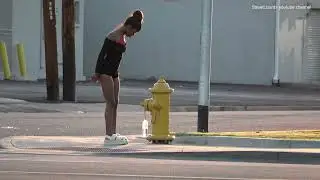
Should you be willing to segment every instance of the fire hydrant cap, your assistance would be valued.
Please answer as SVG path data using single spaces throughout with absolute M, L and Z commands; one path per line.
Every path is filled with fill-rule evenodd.
M 175 90 L 171 88 L 170 88 L 169 84 L 165 81 L 164 77 L 160 77 L 158 81 L 156 82 L 152 88 L 149 88 L 149 89 L 152 93 L 156 92 L 155 93 L 159 92 L 157 93 L 171 93 Z

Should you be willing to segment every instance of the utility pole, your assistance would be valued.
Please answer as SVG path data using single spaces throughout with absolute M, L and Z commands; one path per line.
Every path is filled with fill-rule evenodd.
M 279 43 L 280 25 L 280 10 L 281 2 L 280 0 L 276 0 L 276 14 L 275 25 L 275 43 L 274 48 L 275 46 L 274 52 L 275 50 L 275 57 L 274 55 L 275 60 L 274 65 L 274 74 L 272 82 L 272 84 L 279 87 L 280 86 L 279 71 Z
M 56 25 L 55 4 L 55 0 L 43 0 L 43 18 L 45 42 L 45 51 L 46 73 L 47 95 L 47 100 L 50 101 L 58 101 L 59 99 L 59 83 L 58 72 L 57 51 L 57 44 Z
M 74 0 L 62 0 L 62 29 L 63 37 L 62 41 L 63 45 L 63 100 L 66 101 L 75 101 L 76 83 L 76 77 L 75 50 L 75 39 L 74 41 L 75 31 L 74 4 Z
M 202 0 L 202 19 L 201 42 L 201 62 L 200 69 L 199 92 L 198 115 L 198 123 L 197 132 L 208 132 L 209 106 L 210 108 L 210 87 L 211 65 L 211 58 L 212 36 L 212 16 L 213 4 L 213 0 Z

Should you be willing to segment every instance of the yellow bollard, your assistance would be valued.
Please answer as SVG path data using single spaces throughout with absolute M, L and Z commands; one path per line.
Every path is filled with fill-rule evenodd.
M 143 106 L 145 111 L 149 111 L 151 112 L 152 120 L 151 118 L 152 126 L 152 134 L 147 137 L 147 141 L 152 141 L 152 143 L 167 144 L 171 142 L 175 137 L 170 134 L 169 129 L 169 121 L 170 103 L 170 99 L 171 93 L 175 90 L 171 88 L 170 87 L 169 85 L 162 76 L 161 78 L 154 84 L 153 88 L 149 88 L 149 90 L 152 94 L 152 98 L 146 99 L 141 103 L 141 106 Z
M 22 77 L 26 77 L 27 73 L 26 63 L 24 51 L 24 47 L 23 44 L 19 43 L 18 45 L 17 43 L 17 51 L 19 64 L 20 74 Z
M 0 46 L 0 50 L 2 62 L 3 65 L 4 79 L 9 80 L 11 79 L 11 72 L 9 63 L 8 58 L 7 52 L 6 45 L 4 41 L 1 41 Z

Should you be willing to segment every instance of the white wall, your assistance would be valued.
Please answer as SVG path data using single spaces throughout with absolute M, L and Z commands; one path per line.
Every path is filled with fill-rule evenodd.
M 147 79 L 151 77 L 157 77 L 162 74 L 171 80 L 190 81 L 198 81 L 199 77 L 200 49 L 201 14 L 201 1 L 190 0 L 176 1 L 154 0 L 95 0 L 93 1 L 86 1 L 85 12 L 85 37 L 84 35 L 85 48 L 84 52 L 85 74 L 90 75 L 94 70 L 95 63 L 104 38 L 108 32 L 112 30 L 115 26 L 125 19 L 129 12 L 137 8 L 141 8 L 145 13 L 145 21 L 142 32 L 138 34 L 135 38 L 129 41 L 127 53 L 124 57 L 121 67 L 121 76 L 125 78 L 143 79 Z M 252 10 L 252 0 L 214 0 L 213 39 L 213 46 L 212 53 L 213 57 L 212 68 L 212 82 L 227 83 L 258 84 L 271 84 L 272 80 L 274 59 L 274 39 L 275 15 L 274 11 L 256 11 Z M 273 4 L 268 0 L 255 0 L 255 3 Z
M 12 49 L 11 51 L 12 41 L 12 0 L 1 0 L 0 11 L 0 41 L 4 41 L 6 43 L 8 55 L 9 62 L 10 66 L 12 63 L 11 59 L 11 55 Z M 3 70 L 2 61 L 0 57 L 0 79 L 4 78 L 3 77 Z
M 128 41 L 127 51 L 124 56 L 120 69 L 121 77 L 139 79 L 147 79 L 151 77 L 158 77 L 163 74 L 169 79 L 174 80 L 197 81 L 199 76 L 200 34 L 201 12 L 201 1 L 191 0 L 176 1 L 152 0 L 96 0 L 93 1 L 87 0 L 85 6 L 85 25 L 84 48 L 84 61 L 85 73 L 88 77 L 94 71 L 96 60 L 104 39 L 108 32 L 124 21 L 130 12 L 138 8 L 143 10 L 145 14 L 145 23 L 143 24 L 142 31 L 133 38 Z
M 24 44 L 27 66 L 28 78 L 31 80 L 35 80 L 38 78 L 38 74 L 40 67 L 40 29 L 41 5 L 40 0 L 13 0 L 13 20 L 12 27 L 13 31 L 12 44 L 12 51 L 13 63 L 12 65 L 13 75 L 20 76 L 17 56 L 16 49 L 16 43 L 22 43 Z
M 274 66 L 274 48 L 275 10 L 258 10 L 252 9 L 252 5 L 260 6 L 261 5 L 274 5 L 274 1 L 266 0 L 214 0 L 213 21 L 213 41 L 212 54 L 213 58 L 212 69 L 212 76 L 211 78 L 213 82 L 224 83 L 247 84 L 263 84 L 270 85 L 272 82 L 272 78 Z
M 318 0 L 307 0 L 305 1 L 309 2 L 313 9 L 314 8 L 319 9 L 320 7 L 320 1 Z
M 200 1 L 191 0 L 177 1 L 151 0 L 97 0 L 91 1 L 85 0 L 85 9 L 81 9 L 80 13 L 85 15 L 85 20 L 80 18 L 81 23 L 85 23 L 84 42 L 80 31 L 76 40 L 77 54 L 77 79 L 81 80 L 82 69 L 88 77 L 93 72 L 97 56 L 100 50 L 105 35 L 124 19 L 133 10 L 139 8 L 145 12 L 145 21 L 142 32 L 135 37 L 129 40 L 128 47 L 121 66 L 121 76 L 126 78 L 143 79 L 165 75 L 169 80 L 198 81 L 199 74 L 201 6 Z M 251 6 L 252 0 L 215 0 L 214 4 L 212 81 L 226 83 L 261 84 L 270 84 L 272 79 L 274 64 L 274 41 L 275 13 L 271 10 L 252 11 Z M 19 76 L 18 60 L 16 53 L 16 44 L 19 42 L 24 44 L 29 79 L 34 80 L 40 77 L 44 77 L 44 73 L 39 73 L 41 58 L 40 54 L 41 48 L 41 34 L 42 15 L 41 11 L 42 7 L 40 0 L 2 0 L 0 8 L 0 40 L 4 40 L 7 44 L 9 59 L 13 75 Z M 302 81 L 303 68 L 302 64 L 304 31 L 305 25 L 305 10 L 289 10 L 281 12 L 280 43 L 280 82 L 298 83 Z M 319 0 L 282 0 L 283 3 L 301 5 L 311 2 L 313 8 L 320 7 Z M 275 0 L 255 0 L 254 4 L 274 4 Z M 82 67 L 81 58 L 81 43 L 84 43 L 84 63 Z M 2 64 L 0 63 L 0 75 L 2 70 Z
M 13 0 L 13 10 L 12 14 L 13 18 L 12 29 L 13 29 L 12 46 L 12 65 L 13 75 L 20 77 L 19 71 L 18 60 L 16 50 L 16 43 L 23 43 L 25 48 L 25 53 L 27 65 L 28 78 L 29 80 L 44 79 L 45 77 L 45 56 L 43 39 L 44 37 L 43 33 L 42 4 L 40 0 Z M 83 26 L 84 0 L 77 0 L 80 2 L 79 15 L 79 26 L 77 26 L 75 30 L 76 38 L 75 36 L 76 50 L 76 76 L 77 80 L 84 80 L 83 73 Z M 61 30 L 62 24 L 62 19 L 61 0 L 56 0 L 56 13 L 57 22 L 56 26 L 57 30 L 57 42 L 58 46 L 57 48 L 58 54 L 59 70 L 60 78 L 62 78 L 62 60 L 63 56 L 62 47 L 62 35 Z
M 84 80 L 86 79 L 84 75 L 83 74 L 84 68 L 83 64 L 84 64 L 83 54 L 84 54 L 83 48 L 84 44 L 83 45 L 84 31 L 84 12 L 85 0 L 77 0 L 74 2 L 78 3 L 78 10 L 76 10 L 76 13 L 78 17 L 78 22 L 76 22 L 75 29 L 75 46 L 76 74 L 76 79 L 77 81 Z
M 304 9 L 299 10 L 280 10 L 280 31 L 279 40 L 280 38 L 279 47 L 280 50 L 279 57 L 280 62 L 279 67 L 279 77 L 281 82 L 290 83 L 301 83 L 303 79 L 302 80 L 303 74 L 303 60 L 304 38 L 305 24 L 306 14 L 308 10 Z M 297 5 L 301 6 L 303 5 L 307 5 L 305 0 L 293 0 L 289 1 L 285 1 L 285 5 Z
M 304 56 L 304 44 L 305 44 L 307 13 L 311 10 L 305 9 L 299 9 L 294 10 L 280 10 L 280 33 L 279 40 L 280 38 L 279 47 L 280 51 L 279 56 L 280 63 L 279 64 L 279 77 L 281 82 L 288 83 L 305 83 L 304 76 L 305 64 L 303 60 Z M 320 5 L 316 0 L 288 0 L 284 1 L 282 0 L 282 5 L 290 5 L 305 6 L 309 4 L 307 2 L 311 3 L 311 7 L 316 7 L 316 5 Z

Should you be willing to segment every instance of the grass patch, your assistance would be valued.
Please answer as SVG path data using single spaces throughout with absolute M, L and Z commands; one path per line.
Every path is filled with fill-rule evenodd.
M 197 132 L 183 133 L 173 133 L 176 137 L 183 136 L 226 136 L 241 137 L 262 138 L 268 138 L 285 139 L 306 140 L 320 140 L 320 130 L 295 130 L 291 131 L 258 131 L 254 132 L 250 131 L 246 132 L 217 132 L 201 133 Z

